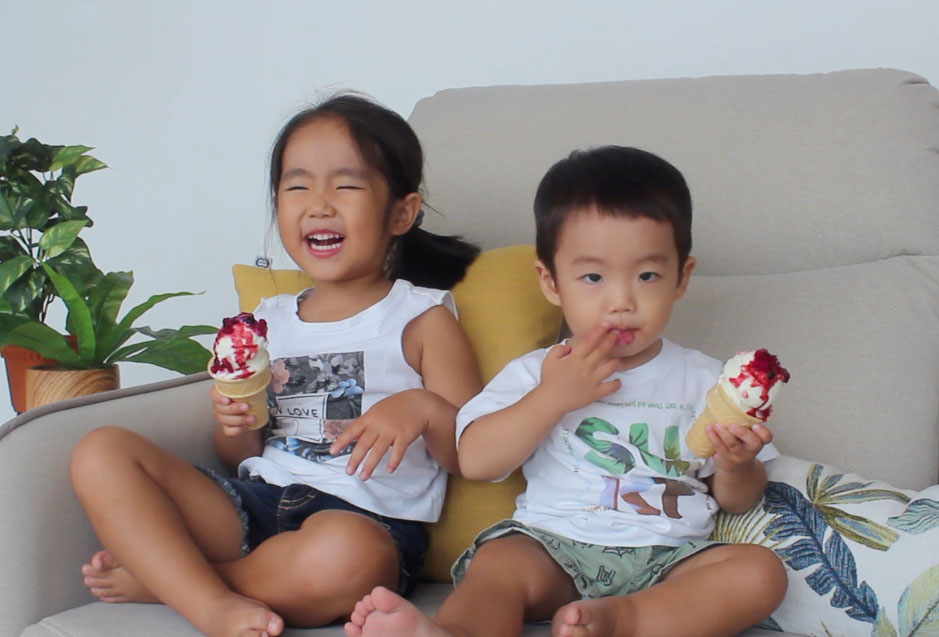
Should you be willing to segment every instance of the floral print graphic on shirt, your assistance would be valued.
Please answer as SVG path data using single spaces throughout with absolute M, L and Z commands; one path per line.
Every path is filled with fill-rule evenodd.
M 278 359 L 273 362 L 275 381 L 268 391 L 274 410 L 274 420 L 268 445 L 315 462 L 322 462 L 351 453 L 352 444 L 334 456 L 329 453 L 329 447 L 346 426 L 361 415 L 364 386 L 364 352 L 344 352 Z

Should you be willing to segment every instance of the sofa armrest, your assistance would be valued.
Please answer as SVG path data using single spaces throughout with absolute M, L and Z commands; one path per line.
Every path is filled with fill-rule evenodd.
M 0 635 L 17 635 L 27 626 L 45 616 L 95 600 L 83 585 L 79 568 L 100 546 L 70 486 L 68 472 L 69 458 L 75 445 L 89 430 L 112 423 L 130 428 L 192 463 L 219 468 L 211 437 L 215 424 L 208 395 L 211 379 L 205 373 L 46 405 L 29 411 L 0 426 L 0 565 Z

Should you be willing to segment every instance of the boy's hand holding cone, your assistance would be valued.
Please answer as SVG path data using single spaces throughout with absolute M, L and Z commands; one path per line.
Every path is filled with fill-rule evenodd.
M 777 357 L 771 354 L 765 349 L 741 352 L 726 362 L 717 383 L 707 392 L 706 406 L 684 439 L 690 450 L 700 457 L 710 457 L 715 451 L 707 436 L 706 427 L 714 423 L 737 424 L 746 427 L 765 422 L 771 415 L 773 402 L 781 386 L 789 380 L 790 374 L 779 362 Z

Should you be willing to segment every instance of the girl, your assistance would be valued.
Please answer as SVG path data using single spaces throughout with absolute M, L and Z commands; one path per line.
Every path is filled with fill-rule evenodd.
M 357 600 L 378 584 L 409 594 L 418 579 L 428 539 L 422 523 L 438 519 L 448 471 L 457 472 L 453 425 L 457 408 L 480 390 L 479 373 L 467 339 L 456 320 L 452 298 L 444 290 L 459 280 L 478 250 L 454 237 L 438 237 L 420 229 L 422 152 L 414 132 L 400 116 L 359 96 L 341 95 L 295 116 L 282 130 L 274 146 L 271 161 L 271 197 L 282 242 L 291 257 L 317 284 L 297 296 L 283 295 L 263 301 L 254 314 L 267 322 L 275 378 L 269 391 L 277 408 L 268 434 L 248 429 L 254 420 L 245 405 L 210 391 L 217 422 L 216 449 L 223 463 L 238 470 L 239 479 L 228 480 L 193 467 L 132 432 L 114 427 L 97 428 L 78 444 L 71 462 L 72 484 L 104 547 L 82 568 L 87 586 L 103 602 L 158 601 L 169 605 L 208 635 L 278 635 L 285 625 L 319 626 L 347 616 Z

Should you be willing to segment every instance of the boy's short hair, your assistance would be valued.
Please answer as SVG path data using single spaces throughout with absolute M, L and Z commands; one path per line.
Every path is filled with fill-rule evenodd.
M 583 150 L 576 150 L 550 168 L 540 182 L 534 202 L 536 226 L 536 248 L 538 257 L 554 275 L 554 258 L 561 229 L 571 212 L 593 206 L 602 214 L 632 218 L 644 217 L 671 222 L 679 258 L 679 271 L 683 267 L 691 251 L 691 233 L 692 211 L 690 192 L 680 171 L 667 161 L 649 152 L 635 148 L 610 145 Z

